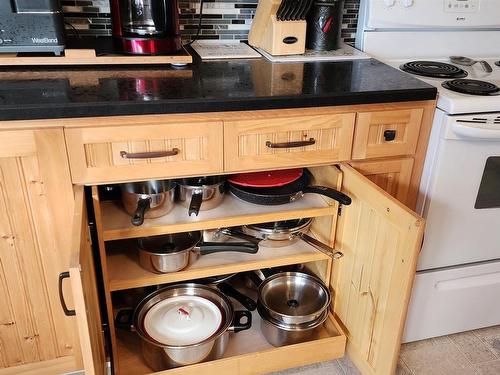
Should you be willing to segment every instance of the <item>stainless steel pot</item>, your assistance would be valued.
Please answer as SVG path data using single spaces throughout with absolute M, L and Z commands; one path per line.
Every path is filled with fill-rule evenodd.
M 221 358 L 227 347 L 230 333 L 249 329 L 251 325 L 251 313 L 247 311 L 234 311 L 233 307 L 227 297 L 217 290 L 208 286 L 189 283 L 166 286 L 145 297 L 138 305 L 133 313 L 133 327 L 142 340 L 142 353 L 147 364 L 154 371 L 159 371 Z M 200 297 L 216 305 L 221 314 L 222 320 L 220 325 L 216 332 L 206 339 L 189 345 L 173 345 L 155 340 L 145 327 L 145 320 L 148 313 L 155 305 L 165 300 L 181 296 L 190 296 Z M 116 319 L 116 327 L 130 329 L 130 310 L 121 310 Z
M 178 200 L 184 207 L 188 207 L 188 215 L 198 215 L 200 210 L 210 210 L 220 205 L 223 200 L 226 188 L 226 176 L 209 176 L 207 177 L 199 177 L 183 179 L 179 181 L 179 195 Z
M 230 243 L 212 242 L 202 242 L 202 232 L 198 231 L 191 232 L 187 232 L 138 238 L 137 243 L 139 254 L 139 264 L 145 269 L 151 272 L 158 273 L 164 273 L 175 272 L 183 269 L 189 265 L 191 252 L 197 256 L 210 254 L 220 252 L 240 252 L 254 254 L 258 252 L 258 245 L 247 242 Z
M 281 272 L 265 279 L 259 286 L 259 296 L 258 301 L 259 311 L 263 311 L 266 317 L 268 317 L 282 325 L 289 325 L 308 324 L 316 321 L 327 311 L 331 301 L 329 290 L 320 279 L 308 274 L 300 272 Z
M 145 218 L 155 218 L 163 216 L 170 212 L 174 206 L 175 190 L 176 182 L 173 180 L 151 180 L 149 181 L 126 183 L 120 185 L 123 205 L 128 214 L 132 216 L 131 221 L 132 224 L 138 226 L 143 224 Z
M 286 324 L 280 323 L 270 317 L 258 305 L 258 311 L 261 318 L 260 328 L 263 335 L 270 344 L 276 347 L 295 344 L 303 342 L 315 340 L 319 338 L 322 327 L 328 316 L 328 311 L 324 311 L 322 315 L 312 322 L 295 325 L 291 324 Z

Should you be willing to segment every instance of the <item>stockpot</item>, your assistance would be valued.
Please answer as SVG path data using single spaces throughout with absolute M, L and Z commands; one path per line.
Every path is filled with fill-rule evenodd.
M 221 358 L 227 348 L 230 334 L 251 328 L 251 313 L 247 311 L 235 311 L 229 299 L 216 289 L 203 285 L 191 283 L 183 283 L 162 288 L 148 295 L 137 305 L 131 319 L 131 309 L 120 310 L 116 318 L 116 326 L 123 329 L 134 330 L 142 340 L 142 354 L 147 364 L 154 371 L 161 371 L 166 369 L 188 365 Z

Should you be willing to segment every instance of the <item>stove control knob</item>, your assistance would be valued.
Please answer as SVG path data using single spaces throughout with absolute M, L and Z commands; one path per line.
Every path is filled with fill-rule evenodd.
M 384 3 L 387 8 L 393 7 L 395 4 L 395 0 L 384 0 Z
M 414 0 L 400 0 L 402 6 L 408 8 L 413 6 L 414 2 Z

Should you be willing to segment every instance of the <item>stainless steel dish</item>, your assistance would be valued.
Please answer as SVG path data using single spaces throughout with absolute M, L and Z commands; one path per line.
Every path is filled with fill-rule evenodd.
M 258 311 L 261 318 L 260 328 L 263 335 L 270 344 L 276 347 L 295 344 L 303 342 L 315 340 L 319 338 L 323 324 L 326 320 L 328 316 L 328 311 L 324 311 L 317 319 L 311 322 L 297 325 L 284 324 L 276 321 L 266 314 L 266 312 L 262 310 L 261 306 L 258 306 Z
M 247 242 L 228 243 L 216 242 L 202 242 L 202 232 L 198 231 L 191 232 L 187 232 L 138 238 L 137 243 L 139 254 L 139 264 L 145 269 L 151 272 L 158 273 L 164 273 L 175 272 L 183 269 L 189 265 L 191 254 L 196 257 L 201 255 L 205 255 L 220 252 L 240 252 L 254 254 L 258 252 L 258 245 Z
M 327 311 L 331 301 L 330 296 L 330 292 L 320 279 L 305 273 L 299 272 L 281 272 L 265 279 L 259 286 L 259 296 L 258 301 L 259 311 L 264 311 L 266 316 L 281 324 L 288 325 L 307 324 L 315 321 Z
M 190 283 L 184 283 L 165 287 L 152 293 L 144 298 L 138 305 L 133 313 L 133 318 L 129 319 L 131 310 L 122 310 L 116 318 L 116 327 L 129 329 L 132 327 L 142 339 L 142 351 L 145 361 L 153 371 L 159 371 L 221 358 L 226 350 L 230 333 L 245 330 L 251 328 L 251 313 L 247 311 L 234 311 L 233 307 L 227 297 L 217 290 L 208 286 Z M 166 300 L 184 296 L 201 298 L 211 304 L 215 305 L 221 314 L 221 323 L 211 336 L 199 342 L 185 345 L 173 345 L 167 342 L 163 342 L 153 339 L 154 333 L 147 326 L 148 313 L 158 304 Z M 198 327 L 192 327 L 194 333 Z M 155 329 L 160 327 L 152 327 Z
M 226 188 L 226 176 L 209 176 L 207 177 L 199 177 L 183 179 L 179 181 L 179 195 L 178 200 L 184 207 L 188 207 L 188 214 L 190 217 L 193 213 L 196 217 L 200 210 L 210 210 L 220 205 L 223 200 Z
M 173 180 L 152 180 L 148 181 L 125 183 L 120 185 L 122 202 L 127 213 L 132 216 L 131 220 L 132 224 L 138 226 L 143 224 L 145 218 L 155 218 L 163 216 L 172 210 L 174 206 L 175 190 L 176 182 Z

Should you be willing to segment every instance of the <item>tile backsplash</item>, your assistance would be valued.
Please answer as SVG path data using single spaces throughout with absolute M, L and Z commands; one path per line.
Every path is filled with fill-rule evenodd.
M 229 39 L 246 40 L 257 5 L 259 0 L 204 0 L 202 26 L 199 39 Z M 111 26 L 109 4 L 109 0 L 62 0 L 63 9 L 65 14 L 66 27 L 69 33 L 74 33 L 83 36 L 92 36 L 111 35 Z M 198 23 L 199 1 L 195 0 L 179 0 L 180 13 L 180 25 L 183 39 L 189 40 L 196 34 Z M 354 42 L 360 0 L 345 0 L 342 30 L 342 38 L 349 43 Z

